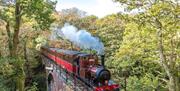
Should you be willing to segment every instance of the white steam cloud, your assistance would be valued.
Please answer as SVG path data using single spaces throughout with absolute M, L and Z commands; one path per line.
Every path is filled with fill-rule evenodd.
M 69 25 L 67 22 L 61 29 L 57 29 L 56 32 L 57 35 L 65 39 L 67 39 L 75 45 L 81 48 L 82 49 L 91 49 L 97 51 L 98 54 L 104 54 L 104 47 L 103 43 L 99 40 L 99 38 L 93 36 L 88 32 L 85 30 L 79 30 L 75 27 L 73 25 Z

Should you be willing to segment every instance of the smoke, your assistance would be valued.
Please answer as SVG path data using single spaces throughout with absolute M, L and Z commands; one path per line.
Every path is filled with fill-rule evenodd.
M 78 30 L 75 26 L 71 25 L 70 26 L 67 22 L 61 29 L 58 29 L 56 30 L 56 34 L 60 37 L 64 39 L 66 39 L 73 43 L 75 45 L 81 48 L 82 49 L 89 49 L 97 51 L 98 54 L 104 54 L 104 47 L 103 43 L 99 40 L 99 38 L 93 36 L 88 32 L 85 30 Z

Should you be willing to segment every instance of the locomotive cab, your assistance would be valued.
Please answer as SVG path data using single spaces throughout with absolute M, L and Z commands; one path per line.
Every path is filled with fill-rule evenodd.
M 88 69 L 86 69 L 88 64 L 87 61 L 88 58 L 85 56 L 84 57 L 80 57 L 79 64 L 80 62 L 79 66 L 80 68 L 79 69 L 79 73 L 78 73 L 80 77 L 84 79 L 87 78 L 87 72 L 86 74 L 87 70 Z
M 79 70 L 78 74 L 80 77 L 85 78 L 89 78 L 89 75 L 88 68 L 94 66 L 92 65 L 97 65 L 98 64 L 98 60 L 94 58 L 95 56 L 88 54 L 90 55 L 80 54 L 79 57 L 78 72 Z

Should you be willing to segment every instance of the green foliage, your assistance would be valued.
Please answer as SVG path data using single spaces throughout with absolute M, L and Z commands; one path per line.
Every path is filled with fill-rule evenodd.
M 24 17 L 25 16 L 27 18 L 34 19 L 37 23 L 33 26 L 38 27 L 42 29 L 46 29 L 49 28 L 50 24 L 54 21 L 53 17 L 51 17 L 51 15 L 55 7 L 54 5 L 57 3 L 51 1 L 47 2 L 46 0 L 46 2 L 43 0 L 20 0 L 19 3 L 20 1 L 20 6 L 22 7 L 20 12 L 20 16 Z M 6 5 L 1 6 L 0 14 L 0 18 L 6 21 L 7 22 L 12 22 L 14 25 L 15 20 L 14 13 L 15 15 L 14 3 L 16 2 L 8 3 L 9 4 L 5 3 L 9 1 L 6 1 L 2 3 Z
M 36 45 L 37 43 L 36 48 L 38 50 L 40 50 L 40 47 L 46 45 L 47 43 L 47 39 L 43 36 L 39 36 L 35 39 Z
M 18 85 L 19 84 L 22 82 L 24 82 L 25 75 L 24 74 L 23 65 L 23 61 L 21 59 L 17 58 L 13 58 L 1 57 L 0 60 L 0 67 L 2 70 L 0 72 L 1 76 L 0 77 L 2 89 L 5 89 L 8 91 L 11 91 L 15 89 Z M 7 89 L 5 88 L 9 88 Z
M 22 5 L 24 6 L 24 11 L 21 12 L 24 13 L 26 17 L 30 17 L 28 18 L 33 19 L 37 22 L 35 27 L 38 27 L 42 29 L 47 29 L 51 26 L 50 25 L 54 20 L 52 16 L 51 15 L 53 12 L 54 11 L 56 2 L 51 2 L 53 1 L 48 2 L 43 0 L 23 0 L 22 2 L 26 5 Z
M 55 13 L 55 15 L 57 18 L 58 27 L 60 27 L 64 26 L 65 23 L 68 23 L 75 26 L 80 29 L 85 29 L 91 31 L 92 31 L 96 29 L 95 25 L 97 18 L 97 17 L 93 15 L 89 16 L 87 16 L 85 11 L 80 10 L 76 8 L 71 8 L 69 9 L 63 9 L 62 11 L 58 12 L 60 14 L 56 15 Z
M 132 76 L 127 79 L 127 83 L 128 81 L 127 86 L 127 90 L 130 91 L 153 91 L 157 90 L 158 84 L 159 86 L 158 82 L 158 78 L 156 77 L 150 76 L 153 74 L 147 74 L 147 76 L 141 78 L 135 77 L 137 76 Z M 160 90 L 159 88 L 158 90 Z M 153 78 L 150 78 L 151 77 Z
M 20 91 L 24 91 L 26 75 L 24 71 L 24 61 L 23 56 L 26 56 L 22 53 L 24 53 L 24 45 L 24 41 L 28 41 L 28 44 L 32 44 L 33 46 L 33 39 L 34 41 L 37 35 L 37 31 L 31 31 L 34 30 L 47 30 L 50 26 L 50 25 L 54 20 L 52 14 L 54 11 L 56 2 L 49 0 L 1 0 L 0 3 L 0 18 L 1 22 L 3 22 L 2 26 L 6 28 L 1 30 L 6 30 L 7 36 L 4 37 L 6 41 L 3 43 L 4 47 L 2 51 L 7 51 L 8 48 L 9 54 L 10 55 L 0 55 L 1 56 L 15 56 L 18 58 L 10 58 L 6 57 L 7 59 L 3 58 L 7 61 L 2 64 L 3 65 L 0 64 L 2 69 L 4 69 L 0 73 L 4 74 L 2 76 L 3 83 L 1 84 L 6 84 L 0 86 L 5 86 L 9 87 L 11 91 L 17 90 Z M 29 56 L 28 58 L 26 57 L 25 59 L 28 60 Z M 10 85 L 6 85 L 7 84 L 12 84 Z M 8 42 L 8 44 L 5 43 Z M 6 47 L 8 46 L 9 48 Z
M 38 91 L 37 84 L 35 81 L 32 86 L 26 89 L 28 90 L 25 91 Z
M 59 15 L 59 19 L 58 23 L 60 27 L 64 26 L 65 23 L 70 23 L 68 24 L 74 25 L 79 28 L 82 28 L 78 26 L 80 25 L 79 24 L 81 23 L 81 18 L 85 17 L 86 16 L 86 12 L 78 9 L 76 8 L 72 8 L 68 9 L 64 9 L 61 11 L 59 13 L 60 17 Z
M 162 1 L 160 0 L 111 0 L 119 3 L 122 5 L 124 5 L 128 8 L 125 9 L 128 11 L 130 11 L 134 9 L 147 9 L 148 7 L 154 3 L 159 2 L 157 1 Z
M 174 80 L 176 81 L 172 82 L 172 79 L 167 79 L 167 77 L 172 78 L 174 79 L 178 77 L 179 71 L 179 57 L 177 54 L 179 54 L 179 46 L 179 36 L 179 27 L 180 21 L 177 15 L 180 11 L 179 10 L 179 4 L 170 1 L 166 1 L 156 0 L 154 4 L 154 1 L 148 8 L 143 4 L 146 10 L 145 12 L 136 15 L 131 18 L 126 25 L 125 29 L 122 43 L 119 49 L 116 53 L 115 60 L 112 62 L 114 73 L 120 73 L 118 74 L 113 74 L 117 76 L 114 77 L 123 77 L 124 73 L 126 78 L 127 77 L 129 77 L 127 83 L 130 85 L 126 88 L 132 91 L 139 91 L 140 89 L 144 91 L 147 91 L 167 89 L 167 86 L 169 86 L 169 90 L 174 91 L 179 89 L 179 80 Z M 139 8 L 139 6 L 135 6 L 136 2 L 142 3 L 145 2 L 149 3 L 150 0 L 135 1 L 123 0 L 115 0 L 118 2 L 126 4 L 131 9 Z M 163 58 L 158 55 L 164 55 L 166 59 L 162 60 L 162 59 Z M 171 84 L 177 84 L 176 87 L 172 87 L 175 86 Z M 163 49 L 163 52 L 159 51 Z M 151 75 L 147 76 L 147 73 Z M 152 85 L 148 85 L 149 82 Z M 173 55 L 177 55 L 178 56 L 171 56 Z M 162 32 L 162 34 L 158 33 Z M 136 88 L 136 84 L 137 86 L 138 88 Z M 162 43 L 162 46 L 158 46 L 161 45 Z M 154 81 L 152 80 L 157 79 Z M 146 83 L 147 81 L 147 84 L 143 84 Z M 119 79 L 121 78 L 116 78 Z
M 120 46 L 123 34 L 124 25 L 122 16 L 120 15 L 111 15 L 109 16 L 108 16 L 104 18 L 97 20 L 96 24 L 97 28 L 96 32 L 95 30 L 95 35 L 100 37 L 100 39 L 104 42 L 106 55 L 108 58 L 109 56 L 114 57 L 112 56 L 115 51 L 116 53 L 116 51 Z
M 92 15 L 90 16 L 86 16 L 80 19 L 78 24 L 76 24 L 77 27 L 81 29 L 85 29 L 92 33 L 94 33 L 94 30 L 98 29 L 96 27 L 96 22 L 98 19 L 96 16 Z
M 36 90 L 37 91 L 46 91 L 46 75 L 44 70 L 43 72 L 45 73 L 41 73 L 37 74 L 33 77 L 33 81 L 36 82 L 36 85 L 37 86 L 34 86 L 35 84 L 33 84 L 33 89 L 34 88 L 36 87 Z

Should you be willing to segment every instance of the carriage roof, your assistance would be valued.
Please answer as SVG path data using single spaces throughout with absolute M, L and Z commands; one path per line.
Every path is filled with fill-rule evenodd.
M 56 52 L 65 54 L 70 55 L 84 56 L 88 56 L 92 54 L 83 53 L 78 51 L 68 50 L 66 50 L 58 48 L 50 48 L 50 50 L 56 51 Z

